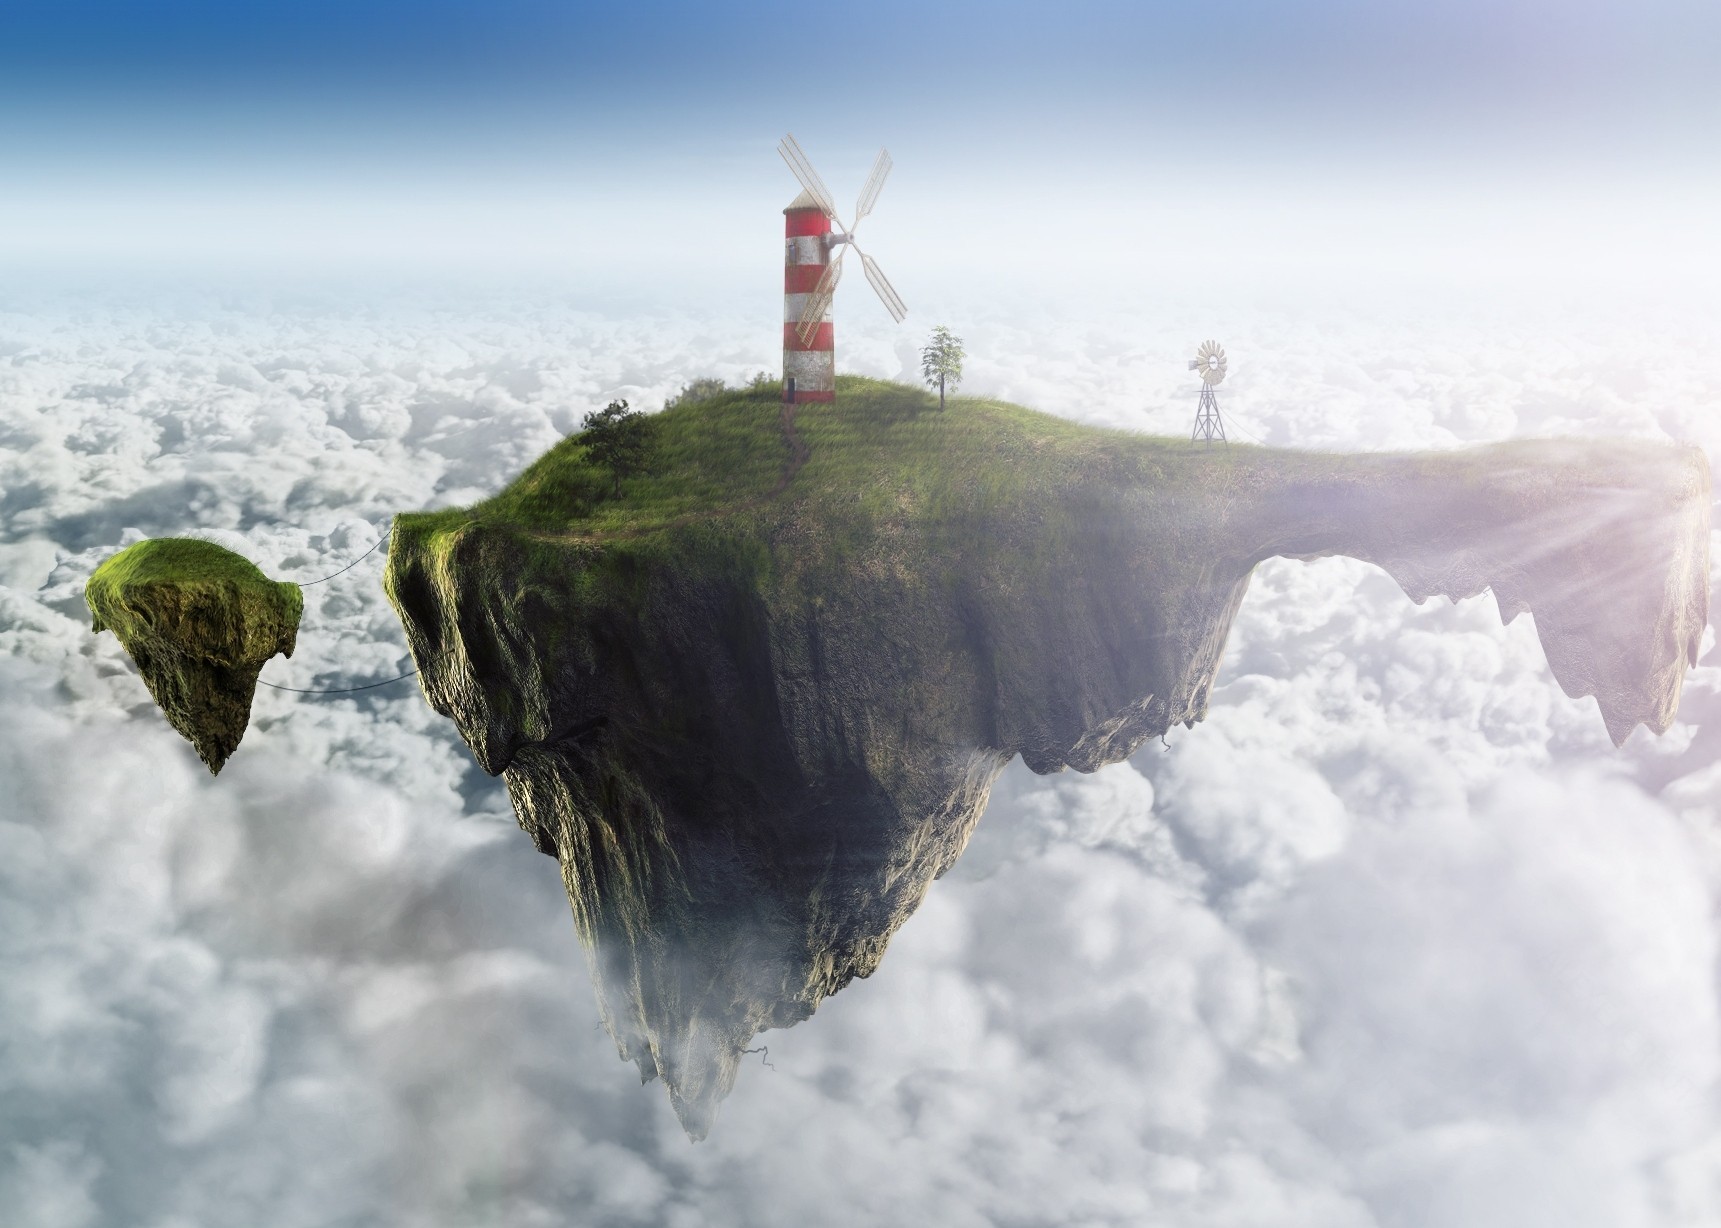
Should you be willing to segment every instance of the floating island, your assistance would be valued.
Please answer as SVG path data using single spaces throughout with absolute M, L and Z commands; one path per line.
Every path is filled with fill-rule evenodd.
M 1696 447 L 1627 440 L 1536 440 L 1421 454 L 1338 454 L 1192 443 L 1083 426 L 996 400 L 935 398 L 904 385 L 840 377 L 835 405 L 783 407 L 773 386 L 719 394 L 654 415 L 655 466 L 619 486 L 573 435 L 480 505 L 396 517 L 383 586 L 403 622 L 427 701 L 454 723 L 484 770 L 505 780 L 519 823 L 540 850 L 558 860 L 607 1026 L 623 1058 L 662 1080 L 688 1134 L 704 1137 L 754 1035 L 808 1018 L 822 999 L 877 968 L 890 938 L 964 848 L 999 772 L 1017 754 L 1033 772 L 1092 771 L 1205 714 L 1225 640 L 1258 562 L 1342 554 L 1380 565 L 1414 601 L 1493 593 L 1504 621 L 1530 611 L 1557 683 L 1571 696 L 1593 696 L 1616 745 L 1638 725 L 1667 729 L 1708 618 L 1709 466 Z M 215 771 L 240 740 L 260 662 L 292 647 L 300 596 L 217 546 L 172 540 L 137 544 L 104 564 L 89 584 L 96 625 L 116 630 L 170 719 Z
M 1171 728 L 1203 719 L 1227 634 L 1256 565 L 1269 557 L 1353 556 L 1383 567 L 1414 601 L 1493 592 L 1504 621 L 1530 610 L 1555 678 L 1569 696 L 1593 696 L 1616 745 L 1638 725 L 1667 729 L 1708 618 L 1709 467 L 1698 448 L 1628 440 L 1540 440 L 1419 454 L 1338 454 L 1192 443 L 1083 426 L 1002 402 L 963 397 L 948 406 L 904 385 L 843 377 L 834 406 L 784 408 L 771 388 L 722 394 L 654 416 L 658 465 L 615 497 L 575 435 L 559 443 L 495 497 L 472 507 L 397 516 L 385 578 L 433 708 L 452 719 L 484 770 L 505 779 L 520 824 L 541 851 L 558 859 L 610 1034 L 646 1078 L 660 1076 L 689 1135 L 704 1136 L 754 1034 L 805 1020 L 823 998 L 876 969 L 891 936 L 963 850 L 999 772 L 1017 754 L 1033 772 L 1096 771 Z
M 190 741 L 212 774 L 217 774 L 243 738 L 262 665 L 275 654 L 292 656 L 303 605 L 301 590 L 297 584 L 271 581 L 249 560 L 208 541 L 168 537 L 138 542 L 102 562 L 86 585 L 85 598 L 93 616 L 93 631 L 112 630 L 130 655 L 151 694 L 174 728 Z

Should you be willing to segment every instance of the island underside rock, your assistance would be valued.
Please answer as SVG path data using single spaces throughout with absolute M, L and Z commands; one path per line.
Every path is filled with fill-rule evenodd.
M 385 583 L 405 626 L 429 703 L 453 719 L 484 770 L 504 777 L 521 826 L 560 866 L 609 1029 L 623 1056 L 663 1081 L 688 1133 L 702 1138 L 755 1033 L 806 1019 L 823 998 L 876 969 L 891 936 L 963 850 L 999 771 L 1016 754 L 1039 774 L 1113 764 L 1174 725 L 1203 719 L 1227 634 L 1259 561 L 1343 554 L 1382 566 L 1414 600 L 1494 593 L 1504 619 L 1531 611 L 1555 678 L 1570 696 L 1593 695 L 1616 744 L 1640 724 L 1666 730 L 1707 621 L 1709 493 L 1707 462 L 1695 448 L 1617 441 L 1535 441 L 1441 454 L 1330 456 L 1236 448 L 1221 460 L 1184 449 L 1154 461 L 1088 468 L 1034 498 L 969 497 L 956 473 L 948 497 L 915 497 L 860 524 L 848 491 L 795 486 L 745 515 L 702 519 L 611 542 L 475 514 L 398 519 Z

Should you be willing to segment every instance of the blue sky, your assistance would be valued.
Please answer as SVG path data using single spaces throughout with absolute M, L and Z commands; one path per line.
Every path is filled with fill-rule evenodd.
M 1714 159 L 1701 157 L 1721 116 L 1721 9 L 1706 0 L 1366 3 L 1361 0 L 1228 0 L 1203 6 L 1100 2 L 913 5 L 895 0 L 861 6 L 499 3 L 45 3 L 0 4 L 0 150 L 13 190 L 0 199 L 0 262 L 139 259 L 350 263 L 443 260 L 469 267 L 588 267 L 622 250 L 637 255 L 668 229 L 721 240 L 657 254 L 661 265 L 726 276 L 723 248 L 752 247 L 792 187 L 770 149 L 784 130 L 795 130 L 840 197 L 851 196 L 879 144 L 889 145 L 899 166 L 874 232 L 960 210 L 975 253 L 1003 248 L 1045 261 L 1070 227 L 1167 228 L 1198 244 L 1283 257 L 1369 235 L 1406 252 L 1469 246 L 1479 268 L 1492 260 L 1480 247 L 1546 244 L 1538 218 L 1573 232 L 1543 263 L 1625 243 L 1620 263 L 1640 265 L 1707 242 L 1703 220 L 1719 203 Z M 1302 241 L 1300 216 L 1331 233 Z M 1503 229 L 1453 219 L 1519 218 Z
M 912 5 L 901 0 L 823 9 L 788 3 L 595 5 L 509 0 L 493 4 L 309 0 L 294 4 L 36 2 L 6 4 L 0 66 L 10 101 L 54 125 L 94 117 L 261 113 L 302 130 L 343 119 L 436 127 L 454 113 L 558 122 L 576 116 L 645 118 L 704 136 L 820 106 L 926 124 L 1087 119 L 1103 129 L 1158 113 L 1213 114 L 1296 128 L 1455 130 L 1484 118 L 1553 130 L 1608 120 L 1677 129 L 1714 119 L 1719 94 L 1710 71 L 1721 34 L 1721 14 L 1701 0 L 1502 0 L 1417 4 L 1335 0 L 1229 0 L 1205 5 L 1101 2 Z

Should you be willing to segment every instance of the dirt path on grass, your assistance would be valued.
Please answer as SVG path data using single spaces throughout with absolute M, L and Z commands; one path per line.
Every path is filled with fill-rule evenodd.
M 783 404 L 781 418 L 781 428 L 784 440 L 791 452 L 777 485 L 762 499 L 751 501 L 753 505 L 768 500 L 773 500 L 784 492 L 810 456 L 810 447 L 799 435 L 795 427 L 795 404 L 791 402 Z

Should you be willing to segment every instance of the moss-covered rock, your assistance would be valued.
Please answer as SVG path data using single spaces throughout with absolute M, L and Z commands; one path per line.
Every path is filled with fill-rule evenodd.
M 96 631 L 112 630 L 131 656 L 149 690 L 173 727 L 191 742 L 212 774 L 217 774 L 239 744 L 246 729 L 258 676 L 264 662 L 278 653 L 291 657 L 302 610 L 302 594 L 297 584 L 271 581 L 250 561 L 215 544 L 195 539 L 165 538 L 136 543 L 103 562 L 84 590 Z
M 1572 695 L 1594 695 L 1616 742 L 1639 723 L 1666 729 L 1707 619 L 1708 465 L 1698 450 L 1630 441 L 1533 441 L 1446 453 L 1350 456 L 1188 443 L 1087 428 L 1004 404 L 958 398 L 945 414 L 914 390 L 844 379 L 835 407 L 806 407 L 787 425 L 772 398 L 731 393 L 659 415 L 660 469 L 608 500 L 576 437 L 559 445 L 488 503 L 396 519 L 385 585 L 404 623 L 429 703 L 451 718 L 485 770 L 505 777 L 520 825 L 559 863 L 612 1037 L 645 1076 L 661 1075 L 688 1132 L 703 1136 L 754 1033 L 807 1018 L 822 998 L 876 969 L 890 937 L 964 848 L 997 773 L 1016 754 L 1037 773 L 1112 764 L 1174 724 L 1202 719 L 1226 637 L 1255 565 L 1270 556 L 1352 555 L 1383 566 L 1414 599 L 1495 592 L 1504 618 L 1531 609 L 1558 682 Z

